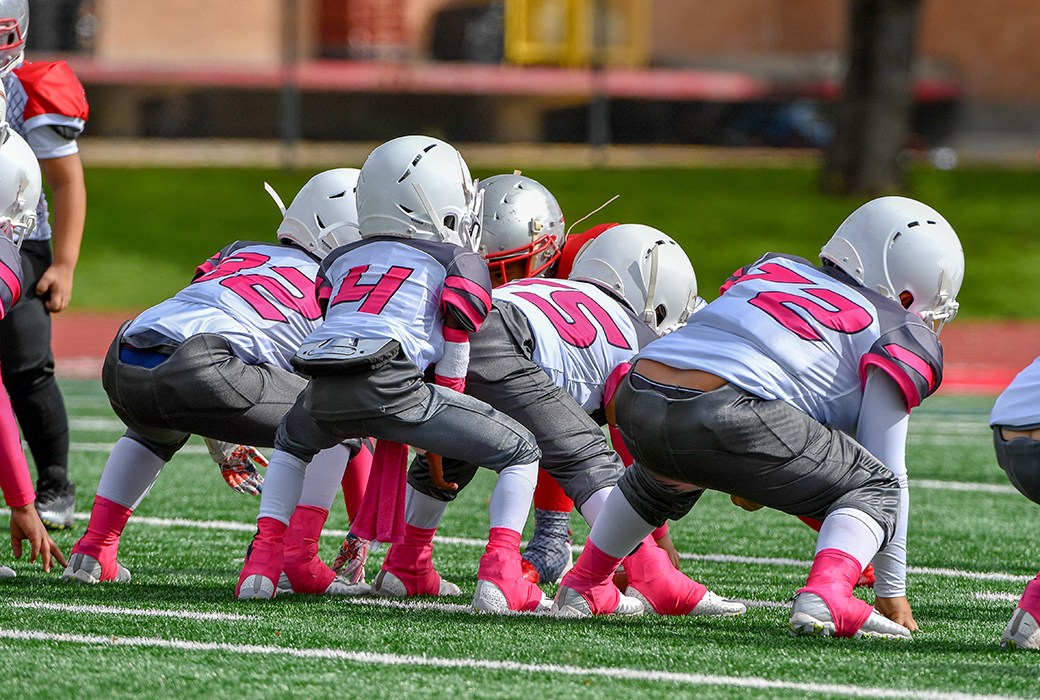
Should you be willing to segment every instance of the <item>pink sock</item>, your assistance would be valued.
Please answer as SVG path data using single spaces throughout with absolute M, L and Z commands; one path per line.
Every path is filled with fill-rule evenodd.
M 488 544 L 480 562 L 477 579 L 492 582 L 501 589 L 511 610 L 518 611 L 534 611 L 544 596 L 541 589 L 523 577 L 520 549 L 521 533 L 504 527 L 491 527 L 489 533 Z
M 620 602 L 620 592 L 613 583 L 613 575 L 622 560 L 602 552 L 591 539 L 586 541 L 584 548 L 571 570 L 566 574 L 561 582 L 561 586 L 565 586 L 580 593 L 588 603 L 593 614 L 609 614 L 616 610 Z
M 116 561 L 121 534 L 133 511 L 129 508 L 101 496 L 96 496 L 92 509 L 86 532 L 73 547 L 72 554 L 79 553 L 93 557 L 101 564 L 102 570 L 101 580 L 113 580 L 117 573 Z
M 440 576 L 434 568 L 432 561 L 433 540 L 437 528 L 420 528 L 405 522 L 403 542 L 391 545 L 381 569 L 391 572 L 401 580 L 409 596 L 422 595 L 438 595 L 440 591 Z
M 1028 583 L 1017 607 L 1029 612 L 1034 618 L 1040 621 L 1040 572 L 1036 577 Z
M 798 593 L 814 593 L 823 599 L 831 613 L 837 636 L 853 636 L 868 618 L 873 610 L 871 606 L 855 597 L 852 592 L 855 585 L 858 581 L 862 570 L 860 563 L 848 553 L 832 548 L 822 550 L 816 554 L 805 587 L 799 589 Z
M 647 536 L 635 552 L 623 560 L 629 586 L 637 590 L 652 606 L 657 613 L 663 615 L 687 615 L 693 610 L 705 595 L 706 589 L 703 585 L 685 575 L 671 564 L 666 552 L 658 546 L 651 536 Z
M 242 584 L 249 576 L 257 574 L 265 576 L 276 585 L 283 567 L 284 543 L 287 527 L 285 523 L 270 517 L 259 517 L 257 523 L 257 531 L 249 547 L 236 589 L 236 597 L 239 593 Z
M 295 593 L 322 595 L 335 578 L 335 572 L 318 557 L 319 541 L 322 530 L 329 514 L 328 510 L 316 506 L 300 505 L 295 510 L 290 520 L 285 539 L 283 569 Z

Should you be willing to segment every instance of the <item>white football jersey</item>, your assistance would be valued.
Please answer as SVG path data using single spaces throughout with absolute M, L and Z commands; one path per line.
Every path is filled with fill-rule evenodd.
M 737 271 L 722 288 L 723 295 L 693 315 L 687 325 L 649 345 L 638 356 L 683 369 L 697 369 L 713 373 L 763 399 L 783 399 L 826 425 L 855 434 L 867 369 L 876 366 L 892 378 L 901 389 L 909 409 L 916 406 L 940 385 L 942 369 L 942 349 L 936 336 L 919 318 L 894 302 L 862 286 L 836 268 L 819 268 L 802 259 L 768 254 L 751 265 Z
M 325 322 L 308 337 L 308 341 L 342 338 L 394 339 L 399 342 L 406 357 L 422 371 L 439 360 L 443 354 L 443 325 L 445 313 L 451 313 L 470 333 L 478 330 L 491 308 L 491 286 L 487 265 L 480 255 L 451 244 L 395 237 L 373 237 L 339 247 L 322 262 L 318 278 L 318 295 L 325 314 Z
M 1000 425 L 1010 427 L 1029 428 L 1040 425 L 1040 359 L 1039 357 L 1017 375 L 1006 389 L 999 395 L 991 412 L 990 426 Z
M 508 283 L 493 290 L 493 300 L 515 305 L 527 319 L 535 341 L 532 360 L 546 372 L 555 384 L 563 389 L 589 413 L 602 408 L 604 388 L 608 378 L 618 366 L 630 360 L 639 348 L 657 337 L 647 324 L 639 320 L 620 302 L 593 284 L 566 280 L 526 279 Z
M 226 247 L 198 268 L 194 282 L 169 299 L 145 311 L 136 318 L 124 334 L 125 341 L 138 347 L 151 347 L 171 343 L 176 344 L 200 333 L 217 333 L 229 341 L 237 357 L 251 364 L 270 363 L 292 372 L 290 360 L 303 341 L 320 323 L 321 315 L 316 295 L 315 280 L 318 269 L 318 260 L 298 247 L 277 244 L 237 242 Z

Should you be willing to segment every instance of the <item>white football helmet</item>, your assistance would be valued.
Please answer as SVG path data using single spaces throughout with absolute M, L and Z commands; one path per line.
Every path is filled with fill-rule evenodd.
M 21 64 L 24 58 L 25 43 L 29 22 L 29 11 L 28 0 L 0 0 L 0 77 L 4 76 Z
M 512 279 L 542 276 L 559 258 L 565 236 L 564 218 L 561 208 L 549 190 L 535 180 L 519 174 L 503 174 L 484 179 L 478 184 L 483 196 L 483 208 L 480 251 L 487 261 L 496 286 Z
M 872 200 L 858 208 L 842 223 L 820 252 L 821 260 L 840 268 L 865 286 L 899 303 L 931 325 L 937 333 L 956 316 L 959 305 L 956 298 L 963 280 L 965 264 L 962 246 L 953 228 L 936 210 L 916 200 L 895 196 L 887 196 Z
M 686 253 L 678 243 L 659 230 L 641 224 L 622 224 L 608 229 L 586 245 L 577 255 L 568 279 L 595 283 L 611 291 L 619 297 L 653 329 L 660 335 L 669 333 L 684 324 L 692 312 L 705 304 L 697 294 L 697 284 L 694 269 Z
M 481 195 L 461 154 L 453 146 L 433 137 L 413 135 L 396 138 L 381 145 L 371 153 L 361 169 L 357 192 L 359 225 L 362 238 L 377 236 L 395 236 L 447 242 L 475 251 L 480 247 Z
M 310 179 L 300 190 L 287 209 L 271 185 L 265 183 L 265 187 L 283 213 L 283 219 L 277 230 L 279 241 L 294 243 L 322 259 L 338 246 L 360 239 L 357 220 L 356 188 L 360 171 L 355 168 L 338 168 L 321 172 Z
M 34 153 L 24 139 L 11 129 L 6 140 L 0 147 L 0 234 L 12 240 L 18 245 L 33 232 L 36 226 L 37 218 L 36 210 L 42 189 L 40 168 Z

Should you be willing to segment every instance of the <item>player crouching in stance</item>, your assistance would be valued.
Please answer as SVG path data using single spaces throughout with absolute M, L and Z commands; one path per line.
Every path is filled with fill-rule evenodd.
M 996 400 L 990 419 L 998 464 L 1002 467 L 1012 483 L 1021 493 L 1034 502 L 1040 504 L 1040 401 L 1040 357 L 1019 373 Z M 1028 584 L 1001 638 L 1001 647 L 1017 649 L 1040 649 L 1040 572 Z
M 0 318 L 4 317 L 20 297 L 24 281 L 19 246 L 22 239 L 31 233 L 36 223 L 36 208 L 42 189 L 40 168 L 31 148 L 17 133 L 9 130 L 3 117 L 7 97 L 0 85 Z M 51 571 L 52 557 L 64 566 L 65 557 L 50 536 L 34 506 L 36 498 L 17 423 L 6 390 L 0 384 L 0 489 L 11 512 L 10 529 L 12 550 L 16 558 L 22 558 L 22 540 L 28 540 L 30 545 L 30 561 L 35 562 L 39 557 L 45 573 Z M 5 566 L 0 566 L 0 578 L 15 577 L 15 571 Z
M 574 568 L 563 579 L 553 607 L 559 615 L 615 613 L 619 602 L 610 578 L 619 562 L 658 524 L 687 514 L 705 489 L 716 489 L 756 504 L 823 520 L 808 581 L 795 598 L 789 628 L 793 634 L 910 638 L 913 619 L 905 595 L 905 551 L 892 551 L 905 536 L 908 505 L 904 456 L 909 411 L 939 386 L 943 365 L 937 330 L 955 316 L 964 267 L 962 247 L 951 226 L 932 208 L 904 197 L 883 197 L 861 206 L 842 224 L 821 251 L 822 268 L 803 259 L 769 254 L 733 274 L 719 298 L 693 316 L 686 326 L 646 347 L 614 397 L 617 425 L 635 460 L 611 493 Z M 861 572 L 880 550 L 892 555 L 874 560 L 879 583 L 901 593 L 883 603 L 892 620 L 852 595 Z
M 279 243 L 234 242 L 198 268 L 193 282 L 175 295 L 122 326 L 105 358 L 102 380 L 114 410 L 128 429 L 112 450 L 101 477 L 86 533 L 76 544 L 62 579 L 87 583 L 130 580 L 130 574 L 117 560 L 120 537 L 127 521 L 154 484 L 165 465 L 193 434 L 204 435 L 227 483 L 240 492 L 257 493 L 262 480 L 248 458 L 263 459 L 252 445 L 273 446 L 276 428 L 307 382 L 292 370 L 289 359 L 321 319 L 314 286 L 320 259 L 337 244 L 357 238 L 356 209 L 353 196 L 358 170 L 338 169 L 320 173 L 307 182 L 289 207 L 278 230 Z M 294 554 L 284 567 L 297 592 L 355 596 L 368 590 L 339 579 L 314 556 L 323 520 L 311 528 L 314 513 L 328 511 L 350 454 L 361 446 L 330 445 L 320 458 L 329 484 L 310 488 L 299 508 Z
M 478 572 L 478 587 L 497 589 L 502 606 L 496 612 L 547 610 L 550 601 L 521 574 L 519 544 L 533 494 L 540 453 L 532 435 L 519 424 L 484 403 L 462 394 L 468 361 L 469 335 L 481 327 L 491 308 L 489 268 L 476 250 L 479 245 L 480 198 L 459 151 L 441 140 L 423 136 L 405 136 L 376 147 L 362 167 L 356 195 L 362 241 L 339 248 L 322 262 L 318 295 L 325 309 L 325 322 L 304 343 L 293 362 L 312 379 L 279 428 L 261 502 L 257 533 L 248 551 L 236 592 L 238 599 L 271 598 L 281 563 L 286 520 L 298 498 L 307 465 L 318 450 L 348 437 L 371 436 L 386 441 L 476 463 L 500 473 L 491 497 L 489 541 Z M 436 384 L 424 383 L 423 372 L 434 365 Z M 440 590 L 439 576 L 432 586 Z

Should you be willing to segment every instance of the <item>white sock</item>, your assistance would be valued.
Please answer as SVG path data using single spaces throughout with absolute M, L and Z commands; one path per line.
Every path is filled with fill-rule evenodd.
M 589 537 L 601 551 L 612 557 L 623 558 L 632 552 L 640 542 L 653 532 L 655 527 L 641 518 L 632 507 L 619 488 L 615 487 L 610 490 L 602 510 L 598 515 L 590 533 Z
M 415 490 L 410 485 L 406 485 L 405 518 L 406 523 L 415 527 L 426 529 L 437 528 L 447 507 L 447 502 L 439 500 Z
M 117 503 L 134 511 L 151 489 L 165 465 L 164 461 L 139 442 L 124 436 L 119 439 L 113 448 L 107 461 L 97 489 L 97 495 Z
M 594 524 L 605 505 L 607 498 L 614 487 L 605 487 L 593 493 L 580 508 L 580 512 L 590 526 Z
M 854 557 L 860 564 L 861 569 L 865 568 L 879 550 L 884 538 L 884 531 L 880 524 L 867 514 L 857 509 L 847 507 L 838 509 L 828 515 L 824 521 L 817 539 L 816 554 L 825 549 L 837 549 Z
M 500 473 L 495 487 L 491 495 L 489 510 L 490 528 L 503 527 L 522 533 L 531 507 L 537 476 L 537 462 L 528 464 L 514 465 L 506 468 Z
M 304 461 L 286 452 L 276 450 L 271 456 L 264 483 L 258 518 L 267 517 L 273 518 L 287 524 L 293 511 L 300 501 L 307 465 Z
M 349 448 L 339 444 L 321 451 L 315 455 L 310 464 L 306 469 L 299 505 L 315 506 L 326 510 L 330 509 L 337 495 L 340 491 L 343 477 L 350 455 Z M 267 487 L 265 478 L 265 491 Z

